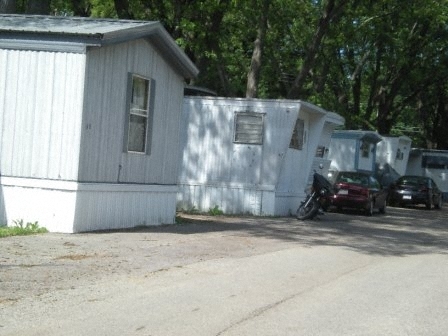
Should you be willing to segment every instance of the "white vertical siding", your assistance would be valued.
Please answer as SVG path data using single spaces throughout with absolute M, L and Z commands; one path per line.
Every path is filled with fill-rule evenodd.
M 73 181 L 42 180 L 34 179 L 3 177 L 0 178 L 2 184 L 1 195 L 5 201 L 0 209 L 0 217 L 5 223 L 12 225 L 14 220 L 22 220 L 26 222 L 38 222 L 41 227 L 45 227 L 52 232 L 65 232 L 69 233 L 96 230 L 121 229 L 147 225 L 174 224 L 177 186 L 156 186 L 121 184 L 86 184 Z
M 148 43 L 144 39 L 132 42 L 95 49 L 88 51 L 86 83 L 86 95 L 80 168 L 80 181 L 95 182 L 107 182 L 176 184 L 178 172 L 179 126 L 183 93 L 183 79 L 170 67 L 159 53 Z M 150 155 L 123 152 L 126 113 L 127 113 L 126 99 L 129 72 L 148 77 L 154 80 L 156 91 L 150 150 Z
M 0 50 L 0 81 L 2 85 L 0 91 L 0 128 L 1 132 L 0 151 L 0 168 L 3 176 L 15 176 L 69 180 L 77 179 L 80 134 L 79 130 L 81 123 L 85 55 L 81 54 L 60 53 L 39 51 L 5 50 Z
M 388 137 L 379 142 L 377 146 L 377 153 L 376 158 L 377 162 L 382 163 L 387 163 L 391 165 L 393 167 L 395 159 L 395 157 L 398 147 L 398 138 Z
M 330 170 L 341 171 L 352 171 L 356 170 L 355 163 L 355 157 L 358 153 L 355 148 L 357 141 L 354 139 L 345 139 L 333 138 L 331 141 L 328 156 L 332 163 L 331 164 Z
M 188 210 L 194 209 L 202 211 L 208 211 L 216 206 L 226 214 L 274 215 L 273 209 L 263 209 L 262 205 L 263 198 L 266 193 L 275 194 L 271 191 L 262 190 L 247 186 L 231 184 L 191 184 L 181 184 L 178 196 L 178 208 Z
M 76 213 L 74 221 L 73 232 L 79 232 L 96 230 L 119 229 L 151 225 L 172 224 L 175 222 L 176 206 L 176 196 L 178 188 L 174 186 L 137 185 L 125 184 L 116 185 L 112 184 L 80 184 L 77 191 L 76 206 Z
M 251 213 L 255 215 L 286 215 L 296 208 L 299 199 L 304 196 L 303 189 L 306 183 L 323 127 L 325 113 L 308 105 L 302 110 L 301 101 L 258 100 L 217 98 L 185 97 L 181 133 L 181 155 L 180 190 L 178 198 L 178 207 L 186 209 L 195 208 L 205 212 L 216 205 L 226 213 Z M 263 145 L 238 144 L 233 142 L 234 128 L 234 115 L 235 111 L 248 111 L 265 114 Z M 297 117 L 304 119 L 306 126 L 306 139 L 303 150 L 292 150 L 289 146 L 293 130 Z
M 377 145 L 376 158 L 376 162 L 380 164 L 388 164 L 397 171 L 399 175 L 404 175 L 406 170 L 407 165 L 411 148 L 411 139 L 407 137 L 384 137 Z M 399 150 L 402 154 L 401 158 L 396 157 Z
M 375 158 L 374 151 L 376 147 L 376 144 L 370 143 L 368 145 L 368 154 L 367 158 L 362 156 L 362 151 L 360 150 L 357 151 L 358 159 L 358 164 L 357 169 L 360 170 L 372 171 L 374 166 Z M 356 146 L 360 147 L 360 141 L 356 142 Z
M 297 105 L 283 107 L 276 101 L 255 101 L 240 99 L 219 99 L 185 98 L 181 131 L 182 167 L 180 174 L 180 181 L 238 183 L 256 185 L 276 185 L 278 178 L 279 170 L 288 147 L 298 110 Z M 242 144 L 233 143 L 234 125 L 234 112 L 246 110 L 265 114 L 263 144 L 258 145 Z
M 406 174 L 409 175 L 419 175 L 424 176 L 424 168 L 422 168 L 422 156 L 421 154 L 417 155 L 414 154 L 409 157 L 405 175 Z
M 398 148 L 403 154 L 402 158 L 401 159 L 397 158 L 395 158 L 395 163 L 393 167 L 400 175 L 404 175 L 406 170 L 408 159 L 409 161 L 409 156 L 411 148 L 412 141 L 410 138 L 404 137 L 406 138 L 400 137 L 398 141 Z

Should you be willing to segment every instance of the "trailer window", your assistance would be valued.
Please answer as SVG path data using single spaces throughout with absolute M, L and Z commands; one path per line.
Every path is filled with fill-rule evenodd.
M 255 112 L 247 111 L 242 112 L 235 112 L 234 143 L 256 144 L 262 144 L 263 140 L 264 114 Z
M 370 150 L 370 143 L 366 141 L 362 141 L 360 146 L 361 156 L 364 158 L 369 158 Z
M 439 169 L 448 169 L 448 157 L 446 156 L 435 156 L 437 155 L 432 156 L 424 155 L 422 158 L 422 168 Z
M 147 153 L 148 151 L 148 138 L 149 119 L 151 111 L 150 107 L 152 102 L 150 101 L 151 83 L 149 79 L 132 74 L 130 82 L 130 92 L 128 116 L 127 139 L 126 149 L 128 152 Z
M 296 122 L 293 132 L 289 147 L 295 149 L 301 150 L 303 149 L 305 133 L 305 124 L 304 120 L 300 119 L 297 119 Z

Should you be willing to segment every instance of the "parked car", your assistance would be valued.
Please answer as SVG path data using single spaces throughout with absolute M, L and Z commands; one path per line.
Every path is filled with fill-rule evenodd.
M 409 175 L 405 175 L 397 179 L 390 187 L 389 201 L 390 205 L 397 205 L 402 206 L 424 204 L 427 209 L 432 209 L 433 205 L 436 208 L 441 208 L 443 201 L 443 194 L 436 184 L 431 178 L 427 177 Z
M 359 209 L 364 211 L 367 215 L 371 216 L 376 208 L 381 213 L 385 213 L 386 209 L 388 190 L 383 187 L 374 176 L 373 173 L 365 172 L 342 171 L 337 173 L 333 178 L 334 186 L 334 193 L 331 197 L 331 204 L 339 210 L 346 208 Z

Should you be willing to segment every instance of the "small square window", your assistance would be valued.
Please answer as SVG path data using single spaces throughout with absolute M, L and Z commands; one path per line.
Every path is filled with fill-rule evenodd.
M 235 120 L 234 141 L 235 143 L 256 144 L 262 144 L 263 138 L 264 114 L 250 111 L 243 112 L 235 112 Z
M 360 146 L 361 156 L 364 158 L 369 158 L 370 150 L 370 146 L 369 142 L 363 141 L 362 141 Z
M 324 158 L 324 156 L 327 150 L 325 146 L 318 146 L 316 152 L 316 157 L 323 158 Z

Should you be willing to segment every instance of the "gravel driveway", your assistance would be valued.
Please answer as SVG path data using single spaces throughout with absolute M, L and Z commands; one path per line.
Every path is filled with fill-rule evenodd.
M 46 294 L 69 289 L 73 290 L 100 281 L 112 280 L 116 276 L 149 276 L 153 273 L 162 272 L 174 267 L 179 267 L 205 260 L 252 255 L 283 248 L 288 241 L 283 242 L 271 239 L 269 232 L 272 231 L 273 236 L 287 233 L 291 224 L 297 224 L 292 218 L 261 218 L 194 216 L 184 215 L 181 220 L 181 224 L 142 228 L 132 230 L 75 234 L 66 234 L 50 233 L 41 235 L 8 237 L 0 240 L 0 309 L 9 309 L 14 307 L 14 303 L 24 298 L 37 297 Z
M 40 235 L 4 238 L 0 240 L 0 328 L 0 334 L 13 335 L 20 330 L 25 307 L 31 312 L 35 306 L 41 315 L 43 309 L 52 310 L 52 302 L 90 297 L 89 290 L 111 287 L 117 279 L 148 279 L 164 272 L 211 260 L 232 260 L 300 247 L 307 249 L 318 247 L 338 247 L 367 256 L 401 256 L 433 253 L 443 255 L 448 254 L 448 212 L 446 207 L 440 211 L 389 208 L 386 215 L 376 214 L 370 218 L 357 214 L 329 213 L 317 220 L 301 222 L 293 218 L 273 218 L 181 215 L 181 223 L 175 225 L 141 228 L 132 230 L 76 234 L 59 234 L 51 233 Z

